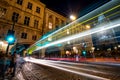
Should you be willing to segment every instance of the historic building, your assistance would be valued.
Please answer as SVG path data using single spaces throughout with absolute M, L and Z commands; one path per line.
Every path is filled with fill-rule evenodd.
M 35 41 L 39 40 L 39 39 L 42 35 L 50 30 L 54 29 L 55 27 L 61 25 L 61 24 L 66 22 L 66 18 L 59 14 L 45 7 L 47 6 L 39 1 L 41 0 L 0 0 L 0 13 L 3 13 L 1 14 L 0 15 L 0 41 L 1 39 L 0 45 L 0 49 L 4 51 L 6 50 L 7 42 L 5 41 L 5 37 L 8 31 L 8 30 L 13 29 L 15 32 L 16 42 L 14 43 L 19 44 L 26 44 L 30 45 L 34 43 Z M 1 12 L 5 11 L 4 12 L 4 13 Z
M 45 25 L 43 29 L 44 29 L 44 32 L 47 32 L 51 30 L 60 28 L 64 25 L 66 24 L 66 18 L 51 10 L 47 8 L 45 10 L 45 22 L 44 20 L 45 24 L 44 22 Z

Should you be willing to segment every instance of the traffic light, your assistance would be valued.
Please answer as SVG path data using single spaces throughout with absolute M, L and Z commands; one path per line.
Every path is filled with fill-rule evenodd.
M 6 40 L 10 45 L 14 44 L 15 40 L 15 36 L 14 35 L 15 31 L 11 30 L 8 30 L 8 32 L 6 36 Z
M 84 55 L 86 55 L 87 51 L 86 53 L 86 50 L 83 50 L 82 53 Z

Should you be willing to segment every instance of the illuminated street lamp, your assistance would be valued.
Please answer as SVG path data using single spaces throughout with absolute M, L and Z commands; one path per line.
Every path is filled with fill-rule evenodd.
M 114 49 L 117 50 L 117 47 L 115 45 Z
M 49 36 L 48 41 L 52 41 L 52 37 L 50 37 Z
M 90 25 L 86 25 L 86 29 L 90 29 L 92 27 Z
M 70 34 L 70 32 L 68 28 L 67 30 L 67 34 Z
M 95 48 L 96 47 L 93 47 L 91 48 L 94 53 Z
M 72 15 L 70 15 L 70 19 L 73 21 L 76 20 L 76 16 Z
M 72 15 L 70 15 L 69 18 L 68 18 L 66 23 L 68 24 L 75 20 L 76 20 L 76 16 Z
M 70 41 L 68 41 L 67 44 L 70 44 Z

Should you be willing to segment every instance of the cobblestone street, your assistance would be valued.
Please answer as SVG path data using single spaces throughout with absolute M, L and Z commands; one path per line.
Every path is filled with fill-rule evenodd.
M 20 80 L 79 80 L 79 76 L 66 72 L 54 69 L 49 67 L 49 68 L 45 66 L 40 66 L 36 64 L 31 63 L 27 63 L 23 66 L 23 70 L 16 75 L 17 79 Z
M 120 71 L 119 66 L 120 68 L 119 64 L 115 63 L 111 63 L 111 65 L 109 62 L 103 63 L 95 63 L 97 62 L 91 63 L 84 63 L 72 62 L 58 61 L 38 59 L 32 58 L 28 60 L 26 57 L 26 59 L 24 59 L 28 62 L 24 64 L 22 69 L 17 69 L 16 74 L 17 72 L 16 76 L 18 80 L 118 80 L 120 79 L 120 75 L 119 74 Z

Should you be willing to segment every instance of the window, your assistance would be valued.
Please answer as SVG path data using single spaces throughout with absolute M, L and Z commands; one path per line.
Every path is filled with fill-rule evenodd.
M 53 23 L 49 22 L 49 29 L 52 29 L 52 24 Z
M 27 7 L 28 9 L 32 9 L 32 3 L 28 2 L 28 6 Z
M 18 20 L 19 14 L 15 12 L 13 12 L 12 19 L 13 22 L 17 22 Z
M 38 28 L 39 22 L 38 20 L 34 20 L 34 27 L 37 28 Z
M 22 5 L 23 1 L 24 0 L 17 0 L 17 4 Z
M 32 37 L 32 40 L 36 40 L 37 38 L 36 34 L 35 36 L 34 34 Z
M 36 9 L 37 14 L 38 13 L 40 13 L 40 8 L 38 6 Z
M 26 39 L 27 39 L 27 33 L 22 32 L 24 33 L 21 34 L 21 38 Z
M 29 26 L 30 18 L 31 17 L 26 17 L 25 15 L 24 24 L 25 25 Z

